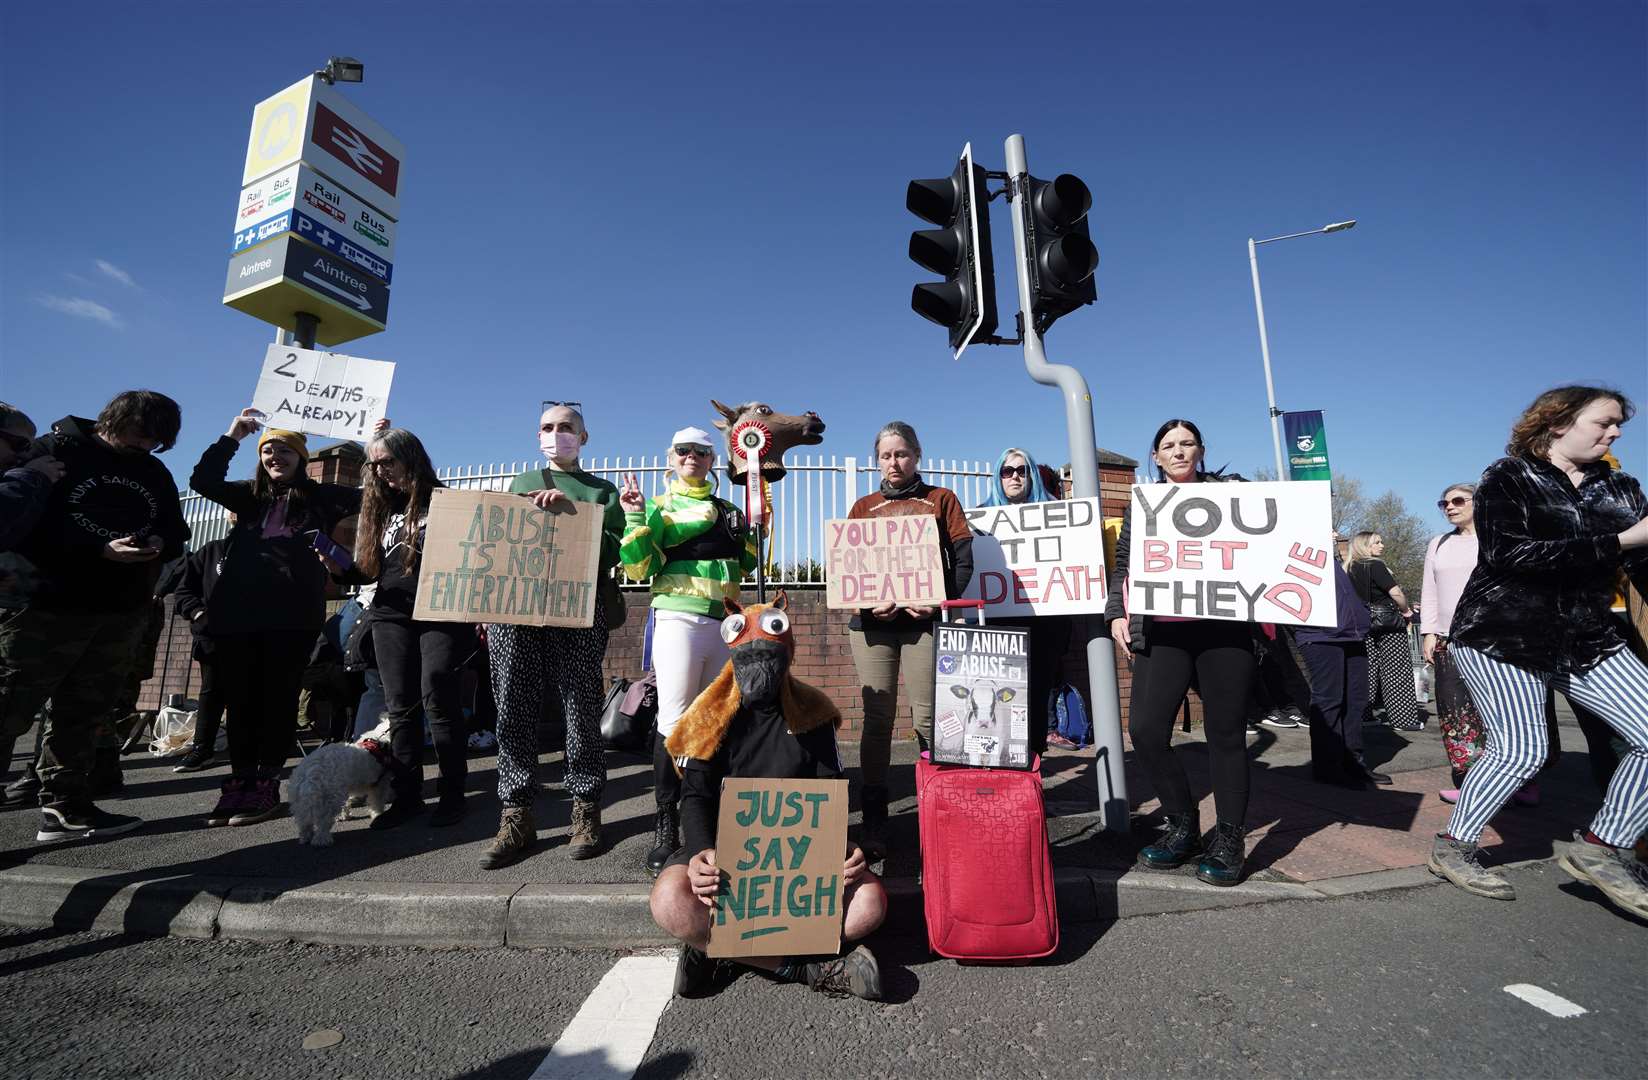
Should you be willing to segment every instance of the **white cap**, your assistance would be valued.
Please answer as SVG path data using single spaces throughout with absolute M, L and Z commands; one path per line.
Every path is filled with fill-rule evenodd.
M 670 445 L 695 445 L 713 449 L 715 444 L 711 435 L 699 427 L 686 427 L 676 432 L 672 438 Z

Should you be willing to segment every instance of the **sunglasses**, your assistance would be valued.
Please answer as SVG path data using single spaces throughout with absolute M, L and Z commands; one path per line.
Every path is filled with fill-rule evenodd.
M 1450 507 L 1460 507 L 1472 502 L 1471 498 L 1467 496 L 1455 496 L 1445 499 L 1438 499 L 1437 504 L 1438 508 L 1445 510 Z
M 580 401 L 564 401 L 546 400 L 542 402 L 544 410 L 551 407 L 562 406 L 572 408 L 580 408 L 582 404 Z
M 5 431 L 0 431 L 0 439 L 16 453 L 23 453 L 31 447 L 33 440 L 28 437 Z
M 693 445 L 681 444 L 673 447 L 674 453 L 679 457 L 693 456 L 704 457 L 713 456 L 713 451 L 708 448 Z
M 1021 466 L 1003 466 L 999 472 L 999 476 L 1003 479 L 1018 477 L 1022 479 L 1028 477 L 1028 470 L 1027 466 L 1019 465 Z
M 399 465 L 392 457 L 380 460 L 369 460 L 364 463 L 364 467 L 368 470 L 374 472 L 380 472 L 392 466 Z

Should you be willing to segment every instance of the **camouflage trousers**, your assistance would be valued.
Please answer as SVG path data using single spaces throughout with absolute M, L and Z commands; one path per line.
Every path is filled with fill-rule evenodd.
M 61 806 L 85 801 L 96 744 L 113 744 L 112 711 L 131 672 L 146 625 L 146 610 L 111 613 L 65 613 L 26 608 L 0 612 L 0 747 L 9 763 L 12 743 L 31 726 L 37 713 L 48 700 L 52 702 L 51 721 L 43 737 L 39 766 L 42 805 Z

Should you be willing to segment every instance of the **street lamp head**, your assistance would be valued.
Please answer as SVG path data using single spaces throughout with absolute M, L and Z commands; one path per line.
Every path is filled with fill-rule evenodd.
M 347 83 L 359 83 L 363 81 L 364 73 L 364 63 L 353 57 L 334 57 L 330 57 L 324 69 L 319 70 L 315 73 L 330 85 L 340 81 Z
M 1325 233 L 1329 233 L 1346 230 L 1354 228 L 1357 223 L 1355 219 L 1330 224 L 1324 227 L 1322 231 Z

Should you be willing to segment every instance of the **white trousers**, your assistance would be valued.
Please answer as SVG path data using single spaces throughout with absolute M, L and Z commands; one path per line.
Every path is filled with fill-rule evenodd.
M 652 650 L 658 697 L 657 727 L 660 737 L 668 737 L 680 717 L 698 696 L 720 673 L 730 658 L 730 651 L 721 639 L 721 619 L 678 611 L 655 609 Z

